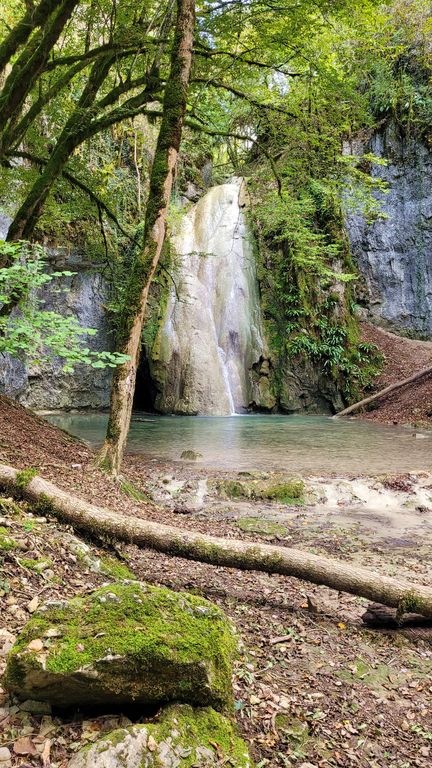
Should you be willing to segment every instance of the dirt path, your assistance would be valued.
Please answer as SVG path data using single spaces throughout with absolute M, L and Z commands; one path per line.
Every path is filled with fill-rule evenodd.
M 385 357 L 385 363 L 381 375 L 377 378 L 374 389 L 377 391 L 422 369 L 432 365 L 432 341 L 425 341 L 410 339 L 396 335 L 369 323 L 362 323 L 362 338 L 365 342 L 376 344 Z M 432 376 L 425 380 L 394 393 L 384 400 L 376 403 L 375 408 L 363 414 L 361 418 L 387 423 L 400 424 L 415 424 L 432 427 Z
M 19 551 L 3 552 L 0 558 L 0 671 L 9 645 L 30 614 L 30 604 L 36 595 L 39 601 L 82 593 L 116 576 L 116 565 L 126 565 L 138 579 L 199 593 L 218 603 L 234 620 L 245 644 L 235 672 L 236 717 L 260 768 L 350 768 L 429 768 L 431 760 L 432 726 L 431 695 L 432 649 L 429 632 L 415 630 L 378 632 L 366 629 L 361 622 L 365 601 L 288 578 L 216 568 L 126 546 L 117 551 L 112 545 L 87 542 L 88 549 L 69 531 L 52 522 L 33 517 L 25 505 L 16 511 L 3 501 L 1 523 L 19 543 Z M 432 576 L 432 510 L 424 504 L 432 490 L 430 476 L 385 478 L 368 483 L 363 479 L 310 481 L 306 503 L 297 507 L 274 503 L 232 500 L 211 493 L 206 504 L 200 504 L 204 484 L 210 481 L 195 467 L 146 464 L 138 457 L 128 457 L 124 475 L 133 486 L 116 486 L 93 465 L 93 454 L 87 447 L 16 405 L 0 397 L 0 459 L 20 467 L 35 465 L 45 476 L 89 500 L 132 515 L 144 516 L 212 533 L 291 545 L 360 562 L 392 575 L 399 572 L 421 583 L 430 583 Z M 37 715 L 24 711 L 0 690 L 0 746 L 11 750 L 13 768 L 42 765 L 39 755 L 51 740 L 51 768 L 66 768 L 68 758 L 77 748 L 124 721 L 120 712 L 108 715 L 79 714 L 67 720 L 54 714 Z M 138 711 L 126 715 L 140 721 L 144 714 Z M 371 493 L 377 514 L 369 515 Z M 130 498 L 131 490 L 143 494 L 138 500 Z M 94 561 L 105 560 L 103 573 Z M 31 564 L 47 561 L 39 571 Z

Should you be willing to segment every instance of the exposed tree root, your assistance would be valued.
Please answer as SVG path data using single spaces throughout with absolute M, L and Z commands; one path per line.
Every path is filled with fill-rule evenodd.
M 218 566 L 275 573 L 294 577 L 366 598 L 378 603 L 396 608 L 398 620 L 403 613 L 414 612 L 432 618 L 432 589 L 427 587 L 389 577 L 359 566 L 293 549 L 248 542 L 240 540 L 219 538 L 133 517 L 123 516 L 116 512 L 94 506 L 62 490 L 50 482 L 28 471 L 20 472 L 9 466 L 0 464 L 0 486 L 16 497 L 23 497 L 32 503 L 36 513 L 50 515 L 67 522 L 77 529 L 91 533 L 104 534 L 114 538 L 165 553 Z

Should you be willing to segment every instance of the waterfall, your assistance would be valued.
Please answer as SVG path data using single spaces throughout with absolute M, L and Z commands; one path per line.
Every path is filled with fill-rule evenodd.
M 245 410 L 256 399 L 252 371 L 263 353 L 263 338 L 255 262 L 252 245 L 241 203 L 243 180 L 235 177 L 228 183 L 211 188 L 184 216 L 179 232 L 171 241 L 175 254 L 172 272 L 173 282 L 163 320 L 152 353 L 152 372 L 159 393 L 156 399 L 156 408 L 163 412 L 218 415 L 228 415 Z

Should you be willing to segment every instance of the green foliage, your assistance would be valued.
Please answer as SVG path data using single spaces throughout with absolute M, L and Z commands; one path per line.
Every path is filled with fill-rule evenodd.
M 123 355 L 104 351 L 97 352 L 84 345 L 83 338 L 96 335 L 96 329 L 82 328 L 75 317 L 65 317 L 57 313 L 43 308 L 43 301 L 40 297 L 40 289 L 47 284 L 62 278 L 72 277 L 74 273 L 66 270 L 47 272 L 46 255 L 43 247 L 22 242 L 12 243 L 0 241 L 0 254 L 11 264 L 0 271 L 0 303 L 6 312 L 0 319 L 0 352 L 9 353 L 12 357 L 24 359 L 37 363 L 58 358 L 62 361 L 64 372 L 73 373 L 75 364 L 84 364 L 96 369 L 114 367 L 128 359 Z M 17 305 L 18 311 L 7 313 L 8 305 Z
M 7 552 L 17 548 L 18 546 L 17 542 L 10 536 L 9 537 L 8 529 L 4 527 L 0 527 L 0 552 Z
M 432 59 L 430 45 L 430 37 L 432 29 L 432 13 L 430 4 L 425 0 L 394 0 L 382 7 L 378 22 L 369 22 L 365 39 L 357 41 L 356 46 L 364 63 L 367 79 L 367 90 L 372 114 L 378 119 L 394 119 L 406 133 L 415 132 L 420 135 L 430 136 L 432 121 Z
M 15 482 L 18 488 L 25 490 L 33 478 L 37 476 L 38 472 L 37 468 L 27 468 L 18 472 L 17 473 Z

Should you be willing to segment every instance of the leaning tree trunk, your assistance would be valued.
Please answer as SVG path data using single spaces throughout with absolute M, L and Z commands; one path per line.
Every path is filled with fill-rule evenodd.
M 48 160 L 41 174 L 37 179 L 19 208 L 8 230 L 7 240 L 11 242 L 21 240 L 30 240 L 46 200 L 55 182 L 61 174 L 67 162 L 75 150 L 91 133 L 91 122 L 97 110 L 95 103 L 96 96 L 107 75 L 114 60 L 113 54 L 109 54 L 94 64 L 85 87 L 76 108 L 66 123 Z M 7 264 L 0 261 L 0 267 Z
M 55 4 L 56 10 L 46 22 L 45 27 L 35 34 L 29 41 L 12 68 L 0 93 L 0 131 L 4 130 L 9 120 L 13 120 L 18 115 L 25 100 L 38 78 L 44 70 L 51 51 L 58 40 L 64 27 L 78 4 L 78 0 L 64 0 Z M 0 155 L 2 152 L 2 143 L 0 139 Z
M 32 5 L 27 7 L 27 11 L 5 38 L 0 45 L 0 73 L 11 60 L 16 52 L 28 39 L 34 30 L 44 23 L 49 16 L 56 8 L 58 4 L 58 0 L 43 0 L 35 7 Z
M 432 375 L 432 365 L 404 379 L 394 383 L 388 386 L 374 394 L 367 397 L 351 405 L 333 416 L 334 419 L 345 416 L 378 400 L 382 399 L 408 385 L 421 380 L 421 379 Z
M 163 114 L 150 179 L 150 186 L 145 219 L 143 249 L 136 258 L 132 268 L 125 300 L 122 322 L 121 350 L 129 359 L 117 368 L 114 375 L 111 393 L 110 415 L 105 442 L 100 457 L 100 463 L 114 475 L 119 473 L 130 423 L 137 371 L 141 347 L 141 338 L 150 286 L 159 262 L 166 235 L 166 219 L 176 167 L 186 109 L 192 61 L 192 52 L 195 17 L 195 0 L 178 0 L 176 26 L 171 57 L 171 68 L 164 95 Z
M 414 612 L 432 618 L 432 588 L 389 577 L 354 564 L 325 557 L 298 550 L 233 539 L 218 538 L 130 516 L 94 506 L 60 489 L 50 482 L 36 476 L 29 480 L 28 474 L 19 472 L 12 467 L 0 464 L 0 487 L 19 498 L 23 497 L 32 503 L 34 512 L 51 515 L 69 523 L 75 528 L 92 534 L 105 535 L 149 549 L 213 565 L 292 576 L 319 585 L 325 585 L 335 590 L 348 592 L 397 609 L 399 618 L 403 613 Z

